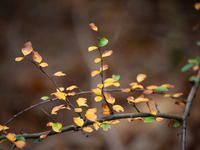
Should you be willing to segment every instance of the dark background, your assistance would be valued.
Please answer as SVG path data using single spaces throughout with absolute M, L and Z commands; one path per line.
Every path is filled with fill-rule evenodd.
M 199 47 L 195 46 L 199 38 L 200 28 L 194 31 L 193 28 L 198 21 L 200 16 L 200 12 L 194 9 L 194 4 L 198 1 L 188 0 L 144 0 L 140 1 L 136 0 L 70 0 L 17 0 L 0 0 L 0 67 L 1 71 L 0 76 L 1 81 L 0 88 L 0 124 L 4 124 L 14 115 L 20 111 L 32 105 L 42 101 L 40 97 L 50 94 L 55 91 L 55 87 L 41 71 L 27 61 L 15 62 L 15 57 L 22 56 L 21 49 L 24 43 L 31 41 L 34 49 L 43 57 L 43 61 L 50 65 L 44 69 L 51 75 L 58 71 L 62 71 L 67 74 L 67 77 L 58 77 L 55 79 L 59 86 L 67 87 L 71 85 L 77 85 L 83 90 L 89 90 L 101 82 L 98 76 L 91 78 L 90 72 L 99 68 L 99 65 L 93 63 L 94 59 L 99 56 L 97 52 L 87 52 L 88 46 L 98 45 L 98 39 L 96 33 L 90 29 L 89 23 L 93 22 L 98 26 L 101 37 L 106 37 L 109 41 L 107 46 L 102 50 L 107 50 L 112 49 L 114 52 L 111 57 L 105 58 L 105 63 L 109 65 L 109 69 L 106 72 L 105 76 L 110 78 L 112 74 L 117 74 L 121 75 L 120 83 L 122 87 L 129 87 L 130 83 L 136 81 L 136 76 L 140 73 L 148 74 L 146 80 L 141 83 L 145 86 L 150 85 L 172 84 L 176 87 L 167 92 L 173 94 L 179 92 L 184 92 L 182 97 L 186 99 L 191 87 L 188 78 L 195 73 L 192 71 L 181 73 L 181 68 L 187 63 L 187 59 L 194 58 L 199 55 Z M 181 136 L 177 136 L 181 131 L 181 127 L 175 128 L 169 128 L 167 125 L 169 120 L 147 124 L 137 121 L 128 123 L 127 121 L 121 119 L 120 124 L 114 125 L 106 132 L 100 129 L 89 134 L 88 138 L 80 132 L 75 133 L 72 131 L 49 137 L 37 145 L 26 139 L 27 145 L 24 149 L 29 150 L 33 149 L 52 150 L 74 149 L 79 150 L 128 150 L 132 149 L 141 150 L 147 149 L 151 150 L 180 149 L 181 145 Z M 50 127 L 46 127 L 46 123 L 52 120 L 40 109 L 42 108 L 49 113 L 53 107 L 62 103 L 62 101 L 57 101 L 33 109 L 16 118 L 7 125 L 11 128 L 7 131 L 18 133 L 22 130 L 27 133 L 40 132 L 51 129 Z M 200 149 L 200 128 L 199 114 L 200 99 L 199 90 L 193 103 L 187 125 L 187 149 L 191 149 L 195 150 Z M 166 113 L 181 114 L 184 108 L 174 104 L 175 100 L 168 99 L 158 95 L 149 96 L 156 101 L 161 112 Z M 73 117 L 78 115 L 69 110 L 60 110 L 55 118 L 65 126 L 73 123 Z M 128 106 L 126 98 L 131 95 L 137 97 L 138 93 L 130 93 L 126 94 L 118 93 L 114 93 L 116 100 L 116 104 L 120 104 L 125 108 L 125 112 L 137 112 L 130 106 Z M 95 103 L 93 99 L 94 95 L 81 95 L 88 98 L 88 103 L 92 108 L 101 106 L 101 102 Z M 0 147 L 10 150 L 11 146 L 9 142 L 3 142 Z M 146 104 L 142 103 L 139 107 L 140 110 L 148 112 Z M 75 104 L 77 97 L 69 99 Z

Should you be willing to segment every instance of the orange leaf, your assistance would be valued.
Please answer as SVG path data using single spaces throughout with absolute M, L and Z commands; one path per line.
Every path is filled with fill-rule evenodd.
M 134 118 L 134 120 L 143 121 L 143 118 L 139 117 L 135 117 L 137 118 Z
M 164 118 L 158 117 L 156 117 L 156 121 L 160 122 L 164 120 Z
M 96 121 L 97 117 L 97 115 L 93 113 L 96 113 L 97 109 L 98 108 L 94 108 L 92 109 L 88 109 L 86 112 L 85 117 L 90 120 L 92 121 Z
M 89 24 L 92 30 L 97 31 L 98 31 L 97 25 L 96 27 L 94 23 L 91 23 Z
M 161 87 L 170 88 L 174 88 L 174 86 L 169 84 L 162 84 Z
M 197 71 L 199 69 L 199 65 L 194 65 L 193 67 L 193 71 Z
M 143 86 L 141 85 L 136 85 L 131 88 L 134 89 L 138 88 L 143 89 Z
M 67 93 L 68 96 L 74 96 L 76 94 L 73 90 L 72 92 Z
M 38 64 L 42 67 L 47 67 L 49 65 L 45 62 Z
M 56 106 L 52 109 L 51 114 L 52 115 L 53 114 L 57 114 L 57 110 L 58 111 L 62 109 L 66 109 L 66 108 L 63 103 L 62 105 Z
M 129 86 L 135 86 L 139 84 L 137 82 L 133 82 L 129 84 L 131 85 Z
M 101 95 L 101 89 L 97 88 L 95 89 L 91 89 L 93 92 L 94 93 L 98 95 Z
M 91 74 L 92 77 L 97 76 L 95 75 L 100 74 L 100 71 L 94 70 L 96 71 L 92 71 Z
M 82 127 L 84 123 L 84 120 L 79 117 L 73 117 L 74 121 L 78 126 Z
M 104 71 L 108 69 L 108 65 L 107 64 L 103 65 L 103 70 L 101 66 L 100 71 L 104 70 L 102 71 Z
M 13 143 L 19 148 L 22 148 L 27 144 L 23 141 L 17 141 Z
M 146 97 L 145 99 L 143 93 L 142 95 L 134 100 L 132 101 L 135 103 L 142 102 L 149 101 Z
M 17 57 L 16 56 L 15 61 L 20 61 L 25 58 L 23 57 Z
M 97 58 L 93 61 L 96 63 L 100 62 L 101 60 L 101 58 Z
M 57 71 L 59 72 L 54 73 L 54 76 L 66 76 L 66 74 L 61 71 Z
M 96 96 L 94 100 L 97 102 L 101 101 L 103 98 L 100 96 Z
M 153 85 L 152 85 L 145 87 L 149 90 L 152 90 L 157 88 L 159 86 Z
M 32 58 L 35 62 L 40 63 L 42 61 L 42 57 L 40 56 L 38 52 L 34 51 L 33 50 L 32 57 Z
M 88 48 L 88 52 L 90 52 L 97 49 L 99 48 L 95 46 L 91 46 Z
M 43 139 L 46 138 L 49 133 L 48 131 L 46 134 L 40 136 L 39 139 Z
M 53 122 L 49 122 L 45 125 L 48 126 L 53 126 L 54 123 Z
M 74 111 L 77 112 L 82 112 L 82 108 L 75 108 Z
M 110 111 L 106 111 L 104 112 L 100 112 L 101 114 L 106 115 L 110 115 Z
M 177 93 L 172 96 L 174 97 L 179 97 L 184 94 L 182 93 Z
M 194 4 L 194 6 L 196 10 L 200 10 L 200 3 L 198 2 Z
M 90 127 L 86 127 L 82 129 L 87 132 L 92 132 L 94 130 Z
M 142 93 L 146 94 L 150 94 L 154 92 L 151 90 L 146 90 Z
M 112 50 L 106 50 L 108 51 L 104 51 L 104 54 L 103 52 L 102 57 L 106 57 L 111 55 L 113 52 Z
M 148 102 L 146 103 L 148 107 L 151 114 L 156 115 L 156 113 L 154 109 L 150 106 Z
M 136 79 L 138 83 L 143 81 L 146 77 L 146 75 L 144 74 L 139 74 L 136 78 Z
M 109 93 L 105 92 L 104 93 L 105 97 L 107 102 L 111 104 L 114 104 L 115 102 L 115 98 L 110 95 Z
M 134 101 L 134 97 L 132 96 L 130 96 L 127 98 L 128 102 L 134 102 L 133 99 Z
M 14 133 L 8 133 L 6 136 L 6 138 L 10 140 L 12 142 L 14 142 L 16 139 L 15 135 L 16 136 Z
M 118 112 L 121 112 L 119 111 L 124 112 L 124 108 L 122 106 L 118 105 L 113 105 L 113 109 Z
M 79 107 L 84 106 L 88 107 L 88 105 L 86 103 L 87 99 L 85 98 L 78 98 L 77 101 L 77 105 L 78 103 Z
M 103 111 L 109 112 L 110 110 L 107 104 L 103 103 L 102 103 L 101 107 Z
M 25 43 L 22 48 L 22 52 L 24 56 L 28 55 L 29 54 L 33 51 L 33 48 L 31 42 L 30 41 L 26 43 Z
M 124 93 L 129 92 L 132 91 L 128 88 L 124 89 L 120 92 L 126 92 Z

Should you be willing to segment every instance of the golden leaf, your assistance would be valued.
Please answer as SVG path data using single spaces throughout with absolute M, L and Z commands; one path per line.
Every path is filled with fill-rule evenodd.
M 84 106 L 88 107 L 88 105 L 86 103 L 87 99 L 85 98 L 78 98 L 77 101 L 76 101 L 79 106 L 79 107 Z
M 109 112 L 110 110 L 107 104 L 103 103 L 102 103 L 101 107 L 103 111 Z
M 128 88 L 124 89 L 120 92 L 126 92 L 124 93 L 129 92 L 132 91 Z
M 94 23 L 91 23 L 89 24 L 92 30 L 97 31 L 98 31 L 97 25 L 96 27 Z
M 122 106 L 118 105 L 113 105 L 113 109 L 118 112 L 121 112 L 119 111 L 124 112 L 124 108 Z
M 73 90 L 72 92 L 67 93 L 68 96 L 74 96 L 76 94 Z
M 146 77 L 146 75 L 144 74 L 139 74 L 136 78 L 136 79 L 138 83 L 143 81 Z
M 6 136 L 6 138 L 10 140 L 12 142 L 14 142 L 16 139 L 15 135 L 16 136 L 14 133 L 8 133 Z
M 92 121 L 96 121 L 97 117 L 97 115 L 93 113 L 96 113 L 97 109 L 98 108 L 94 108 L 92 109 L 88 109 L 86 112 L 85 117 L 90 120 Z
M 133 99 L 134 101 L 134 97 L 132 96 L 130 96 L 127 98 L 128 102 L 134 102 Z
M 53 122 L 49 122 L 45 125 L 48 126 L 53 126 L 54 123 Z
M 101 58 L 97 58 L 93 61 L 96 63 L 100 62 L 101 60 Z
M 57 71 L 59 72 L 54 73 L 54 76 L 66 76 L 66 74 L 61 71 Z
M 46 138 L 49 133 L 48 131 L 46 134 L 40 136 L 39 139 L 43 139 Z
M 120 83 L 118 82 L 116 82 L 112 84 L 116 87 L 119 87 L 120 85 Z
M 112 50 L 106 50 L 108 51 L 104 51 L 104 54 L 103 52 L 102 57 L 106 57 L 110 56 L 113 52 Z
M 174 88 L 174 86 L 170 84 L 162 84 L 161 87 L 170 88 Z
M 104 70 L 102 71 L 104 71 L 108 69 L 108 65 L 106 64 L 104 65 L 102 66 L 104 67 L 100 67 L 100 71 Z M 102 68 L 103 68 L 103 69 L 102 70 Z
M 149 85 L 151 86 L 147 86 L 146 89 L 151 90 L 155 89 L 159 86 L 153 85 Z
M 172 96 L 174 97 L 179 97 L 184 94 L 182 93 L 177 93 Z
M 88 52 L 90 52 L 97 49 L 99 48 L 95 46 L 91 46 L 88 48 Z
M 160 122 L 164 120 L 164 118 L 158 117 L 156 117 L 156 121 Z
M 199 65 L 194 65 L 193 67 L 193 71 L 197 71 L 199 69 Z
M 120 122 L 119 120 L 114 120 L 116 121 L 112 121 L 111 124 L 116 124 Z
M 93 92 L 94 93 L 98 95 L 101 95 L 101 89 L 97 88 L 95 89 L 91 89 Z
M 30 41 L 26 43 L 25 43 L 22 48 L 22 52 L 24 56 L 28 55 L 29 54 L 33 51 L 33 48 L 31 42 Z
M 66 100 L 65 93 L 58 91 L 56 92 L 51 94 L 51 95 L 55 95 L 58 99 Z
M 112 78 L 106 78 L 108 79 L 104 80 L 104 83 L 112 83 L 118 81 L 116 79 Z
M 107 102 L 111 104 L 114 104 L 115 102 L 115 98 L 111 96 L 112 95 L 106 92 L 104 92 L 105 97 Z
M 42 60 L 41 54 L 40 56 L 39 53 L 35 51 L 32 51 L 32 58 L 35 62 L 40 63 Z
M 100 74 L 100 71 L 94 70 L 96 71 L 92 71 L 91 74 L 92 77 L 97 76 L 95 75 Z
M 39 64 L 41 67 L 47 67 L 49 65 L 45 62 L 43 62 Z
M 139 84 L 137 82 L 133 82 L 129 84 L 131 85 L 129 86 L 135 86 Z
M 0 125 L 0 131 L 4 130 L 9 129 L 9 127 Z
M 27 144 L 23 141 L 17 141 L 13 143 L 19 148 L 22 148 Z
M 62 105 L 56 106 L 52 109 L 51 114 L 51 115 L 56 114 L 58 113 L 56 112 L 62 109 L 66 109 L 66 108 L 63 103 Z
M 143 86 L 141 85 L 136 85 L 131 88 L 133 89 L 137 89 L 135 88 L 143 89 Z
M 82 112 L 82 108 L 75 108 L 74 111 L 77 112 Z
M 96 96 L 94 100 L 97 102 L 101 101 L 103 98 L 100 96 Z
M 168 94 L 164 94 L 164 97 L 171 97 L 173 95 Z
M 77 86 L 73 85 L 71 86 L 66 88 L 67 92 L 69 90 L 70 91 L 76 88 L 79 88 Z
M 132 120 L 144 121 L 143 120 L 143 118 L 139 117 L 137 117 Z
M 153 90 L 146 90 L 142 93 L 146 94 L 150 94 L 153 93 Z
M 82 127 L 84 123 L 84 120 L 79 117 L 73 117 L 74 121 L 78 126 Z
M 86 127 L 82 129 L 87 132 L 92 132 L 94 130 L 90 127 Z
M 93 125 L 96 131 L 97 130 L 98 130 L 101 124 L 101 123 L 97 121 L 96 120 L 94 124 L 93 122 Z
M 17 57 L 16 56 L 15 61 L 20 61 L 25 58 L 23 57 Z
M 98 84 L 97 86 L 98 88 L 102 88 L 103 86 L 103 84 Z

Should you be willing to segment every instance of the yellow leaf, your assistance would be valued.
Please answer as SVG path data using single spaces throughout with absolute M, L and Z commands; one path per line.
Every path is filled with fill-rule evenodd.
M 160 122 L 164 120 L 164 118 L 158 117 L 156 117 L 156 121 Z
M 94 108 L 92 109 L 88 109 L 86 112 L 85 117 L 90 120 L 92 121 L 96 121 L 97 117 L 97 115 L 93 113 L 96 113 L 97 109 L 98 108 Z
M 22 48 L 22 52 L 24 56 L 28 55 L 29 54 L 33 51 L 33 48 L 31 42 L 30 41 L 26 43 L 25 43 Z
M 47 67 L 49 65 L 45 62 L 38 64 L 42 67 Z
M 22 148 L 27 144 L 23 141 L 17 141 L 13 143 L 19 148 Z
M 62 124 L 58 122 L 56 124 L 55 122 L 52 126 L 52 129 L 56 132 L 60 133 L 62 131 L 60 129 L 62 128 Z
M 35 62 L 40 63 L 42 60 L 41 54 L 40 56 L 39 53 L 35 51 L 32 51 L 32 58 Z
M 48 131 L 46 134 L 40 136 L 39 139 L 43 139 L 46 138 L 49 133 Z
M 90 127 L 86 127 L 82 129 L 87 132 L 92 132 L 94 130 Z
M 147 86 L 146 89 L 151 90 L 155 89 L 159 86 L 153 85 L 149 85 L 151 86 Z
M 170 88 L 174 88 L 174 86 L 170 84 L 162 84 L 161 87 Z
M 88 52 L 90 52 L 97 49 L 99 48 L 95 46 L 91 46 L 88 48 Z
M 25 58 L 23 57 L 17 57 L 16 56 L 15 61 L 20 61 Z
M 106 78 L 108 79 L 104 80 L 104 83 L 112 83 L 118 81 L 116 79 L 112 78 Z
M 150 101 L 146 98 L 138 98 L 133 101 L 135 103 L 141 102 Z
M 121 112 L 119 111 L 124 112 L 124 108 L 122 106 L 118 105 L 113 105 L 113 109 L 118 112 Z
M 136 78 L 136 79 L 138 83 L 143 81 L 146 77 L 146 75 L 144 74 L 139 74 Z
M 65 88 L 63 87 L 59 87 L 59 88 L 60 91 L 64 91 Z
M 113 85 L 113 83 L 104 83 L 104 87 L 108 87 Z
M 97 121 L 96 120 L 94 124 L 93 122 L 93 125 L 96 131 L 97 130 L 98 130 L 101 125 L 101 123 Z
M 186 105 L 182 102 L 180 102 L 176 101 L 175 104 L 178 105 L 184 106 Z
M 141 85 L 136 85 L 131 88 L 134 89 L 138 88 L 143 89 L 143 86 Z
M 0 125 L 0 131 L 4 130 L 9 129 L 9 127 Z
M 58 91 L 56 92 L 51 94 L 51 95 L 55 95 L 58 99 L 66 100 L 65 93 Z
M 103 65 L 103 70 L 101 66 L 100 71 L 104 70 L 102 71 L 104 71 L 108 69 L 108 65 L 107 64 Z
M 184 94 L 182 93 L 177 93 L 172 96 L 174 97 L 179 97 Z
M 97 102 L 101 101 L 103 98 L 100 96 L 96 96 L 94 100 Z
M 120 122 L 119 120 L 114 120 L 116 121 L 112 121 L 111 124 L 116 124 Z
M 101 60 L 101 58 L 97 58 L 93 61 L 96 63 L 100 62 Z
M 82 127 L 84 123 L 84 120 L 79 117 L 73 117 L 74 121 L 78 126 Z
M 54 123 L 53 122 L 49 122 L 45 125 L 48 126 L 53 126 Z
M 200 3 L 198 2 L 194 4 L 194 6 L 196 10 L 200 10 Z
M 131 85 L 129 86 L 135 86 L 139 84 L 137 82 L 133 82 L 129 84 Z
M 10 140 L 12 142 L 14 142 L 16 139 L 15 135 L 16 136 L 14 133 L 8 133 L 6 136 L 6 138 Z
M 100 112 L 101 114 L 106 115 L 110 115 L 110 111 L 106 111 L 104 112 Z
M 89 26 L 90 24 L 91 29 L 97 32 L 98 30 L 97 25 L 96 27 L 94 23 L 90 23 Z
M 164 97 L 171 97 L 171 95 L 169 94 L 164 94 Z
M 77 105 L 78 103 L 79 107 L 84 106 L 88 107 L 88 105 L 86 103 L 87 99 L 85 98 L 78 98 L 77 101 Z
M 153 90 L 146 90 L 142 93 L 146 94 L 150 94 L 153 93 Z
M 76 94 L 73 90 L 72 92 L 67 93 L 68 96 L 74 96 Z
M 102 57 L 106 57 L 111 55 L 113 52 L 112 50 L 106 50 L 108 51 L 104 51 L 104 54 L 103 52 Z
M 112 84 L 116 87 L 119 87 L 120 85 L 120 83 L 118 82 L 116 82 Z
M 56 106 L 52 109 L 51 114 L 51 115 L 56 114 L 58 113 L 56 112 L 62 109 L 66 109 L 66 108 L 63 103 L 62 105 Z
M 193 67 L 193 71 L 197 71 L 199 69 L 199 65 L 194 65 Z
M 127 98 L 128 102 L 134 102 L 134 97 L 132 96 L 130 96 Z
M 105 97 L 107 102 L 111 104 L 114 104 L 115 102 L 115 98 L 110 95 L 109 93 L 105 92 L 104 93 Z
M 82 112 L 82 108 L 75 108 L 74 111 L 77 112 Z
M 132 120 L 144 121 L 143 120 L 143 118 L 139 117 L 137 117 Z
M 94 70 L 96 71 L 92 71 L 91 74 L 92 77 L 97 76 L 95 75 L 100 74 L 100 71 Z
M 98 88 L 102 88 L 103 86 L 103 84 L 98 84 L 97 86 Z
M 93 92 L 94 93 L 98 95 L 101 95 L 101 89 L 97 88 L 95 89 L 91 89 Z
M 128 88 L 124 89 L 120 92 L 125 92 L 126 93 L 132 91 Z
M 67 91 L 70 91 L 76 88 L 79 88 L 77 86 L 73 85 L 71 86 L 66 88 Z
M 57 71 L 59 72 L 54 73 L 54 76 L 66 76 L 66 74 L 61 71 Z

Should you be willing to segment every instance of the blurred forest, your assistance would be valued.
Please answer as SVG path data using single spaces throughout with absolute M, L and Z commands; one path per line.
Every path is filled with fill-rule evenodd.
M 187 63 L 187 59 L 194 58 L 200 54 L 196 43 L 199 39 L 200 29 L 193 30 L 200 17 L 200 12 L 194 9 L 194 5 L 196 1 L 192 0 L 119 0 L 14 0 L 0 0 L 0 69 L 1 71 L 0 76 L 1 80 L 0 89 L 0 124 L 4 124 L 14 115 L 20 111 L 32 105 L 43 101 L 39 98 L 50 94 L 55 91 L 55 87 L 41 71 L 27 61 L 15 62 L 15 57 L 22 56 L 21 49 L 24 43 L 31 41 L 34 49 L 43 57 L 43 61 L 49 64 L 44 70 L 50 74 L 53 74 L 58 71 L 63 71 L 68 76 L 56 78 L 58 85 L 64 87 L 75 85 L 79 86 L 83 90 L 89 90 L 96 87 L 96 84 L 100 83 L 100 77 L 96 76 L 92 78 L 90 72 L 99 68 L 99 64 L 94 64 L 94 59 L 99 56 L 96 51 L 88 53 L 88 46 L 98 45 L 98 38 L 94 31 L 91 30 L 89 23 L 94 22 L 99 29 L 100 37 L 106 37 L 109 41 L 108 45 L 102 50 L 114 50 L 112 56 L 105 59 L 105 63 L 109 65 L 109 69 L 105 72 L 107 77 L 117 74 L 122 75 L 119 81 L 122 88 L 129 87 L 130 83 L 136 81 L 136 76 L 140 73 L 148 74 L 146 80 L 141 83 L 145 86 L 150 85 L 160 85 L 166 83 L 174 85 L 175 89 L 171 89 L 168 93 L 173 94 L 179 92 L 184 92 L 182 97 L 186 99 L 191 87 L 191 83 L 187 79 L 195 73 L 191 71 L 181 73 L 181 68 Z M 175 128 L 169 128 L 167 125 L 169 120 L 147 124 L 138 121 L 128 122 L 122 119 L 119 124 L 114 125 L 106 132 L 101 129 L 98 131 L 94 131 L 87 137 L 80 132 L 67 132 L 49 137 L 41 142 L 36 144 L 31 142 L 31 140 L 26 140 L 27 145 L 23 150 L 61 150 L 65 149 L 72 150 L 129 150 L 133 149 L 138 150 L 176 150 L 181 148 L 181 136 L 176 135 L 181 132 L 181 127 Z M 46 123 L 52 120 L 40 109 L 42 108 L 49 113 L 54 106 L 62 103 L 62 101 L 57 101 L 33 109 L 24 113 L 7 125 L 10 127 L 9 132 L 19 133 L 22 129 L 26 133 L 41 132 L 52 128 L 46 127 Z M 193 103 L 187 126 L 187 149 L 191 149 L 195 150 L 200 149 L 200 114 L 199 110 L 200 104 L 200 94 L 198 89 L 196 97 Z M 184 108 L 174 104 L 175 101 L 159 95 L 151 95 L 158 105 L 159 110 L 163 113 L 181 114 Z M 132 107 L 127 104 L 126 98 L 131 95 L 136 97 L 141 93 L 114 93 L 113 95 L 116 99 L 116 103 L 121 105 L 125 108 L 125 112 L 137 112 Z M 61 110 L 55 117 L 57 121 L 61 122 L 64 126 L 73 124 L 73 117 L 77 115 L 71 111 L 65 110 Z M 87 97 L 90 106 L 99 108 L 99 113 L 101 103 L 95 103 L 93 99 L 95 95 L 83 95 L 80 97 Z M 143 103 L 138 107 L 142 111 L 148 112 L 147 104 Z M 8 141 L 0 145 L 4 149 L 9 149 L 12 147 Z M 77 97 L 69 98 L 74 104 Z

